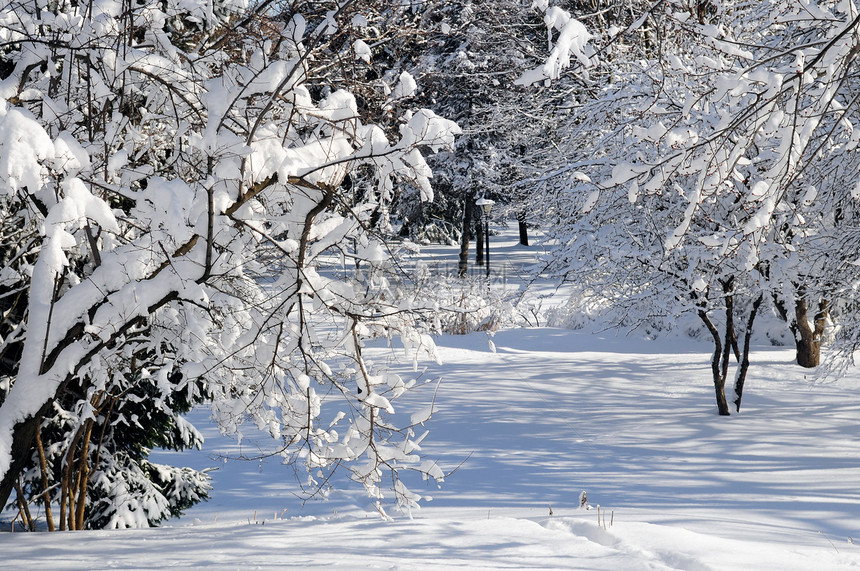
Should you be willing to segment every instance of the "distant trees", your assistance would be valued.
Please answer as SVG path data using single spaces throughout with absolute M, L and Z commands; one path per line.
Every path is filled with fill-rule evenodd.
M 410 352 L 433 354 L 432 340 L 422 333 L 421 304 L 408 302 L 387 278 L 391 250 L 375 231 L 379 218 L 403 187 L 414 186 L 416 200 L 431 201 L 430 171 L 422 153 L 452 146 L 458 127 L 428 110 L 368 104 L 379 83 L 356 83 L 345 71 L 375 55 L 366 35 L 397 34 L 396 26 L 416 15 L 409 7 L 355 3 L 169 2 L 8 4 L 0 10 L 0 212 L 3 216 L 0 267 L 0 506 L 16 491 L 23 511 L 30 500 L 59 507 L 58 528 L 137 526 L 155 523 L 205 498 L 209 484 L 204 474 L 147 461 L 150 446 L 185 447 L 197 445 L 201 436 L 180 417 L 193 404 L 209 400 L 223 431 L 239 431 L 247 421 L 279 440 L 286 460 L 305 465 L 308 487 L 325 486 L 327 471 L 344 464 L 380 503 L 385 471 L 393 476 L 393 496 L 401 506 L 418 501 L 397 476 L 406 469 L 441 479 L 439 468 L 416 457 L 420 438 L 412 428 L 425 417 L 395 420 L 392 401 L 415 384 L 375 368 L 361 354 L 365 338 L 398 335 Z M 400 86 L 379 99 L 408 95 L 410 78 L 400 75 Z M 360 262 L 360 271 L 343 274 L 341 260 Z
M 447 209 L 441 214 L 455 231 L 451 238 L 461 237 L 461 273 L 465 272 L 469 243 L 477 230 L 476 248 L 481 249 L 481 210 L 475 207 L 475 201 L 482 197 L 495 199 L 503 208 L 506 203 L 516 203 L 515 184 L 519 178 L 517 170 L 524 154 L 524 147 L 534 141 L 528 137 L 533 130 L 522 114 L 530 105 L 527 92 L 513 83 L 523 70 L 537 60 L 542 45 L 534 46 L 543 27 L 537 12 L 520 3 L 507 0 L 477 0 L 457 3 L 445 10 L 444 35 L 420 60 L 417 69 L 423 79 L 422 100 L 438 113 L 456 120 L 464 131 L 454 150 L 431 157 L 430 162 L 446 194 Z M 511 204 L 514 213 L 523 213 L 523 204 Z
M 439 200 L 432 203 L 396 200 L 391 209 L 402 223 L 400 233 L 417 241 L 461 242 L 461 274 L 466 273 L 469 243 L 477 235 L 476 245 L 480 253 L 482 238 L 481 211 L 474 206 L 480 197 L 492 198 L 498 203 L 495 216 L 520 220 L 526 242 L 525 219 L 529 209 L 531 193 L 517 184 L 534 168 L 529 163 L 533 154 L 547 149 L 554 135 L 556 101 L 544 94 L 536 95 L 515 82 L 525 70 L 543 64 L 548 54 L 547 25 L 542 21 L 543 11 L 526 3 L 513 0 L 459 0 L 429 3 L 423 20 L 430 23 L 405 46 L 400 64 L 419 84 L 411 99 L 458 123 L 463 130 L 453 149 L 427 159 L 434 173 L 434 185 L 439 191 Z

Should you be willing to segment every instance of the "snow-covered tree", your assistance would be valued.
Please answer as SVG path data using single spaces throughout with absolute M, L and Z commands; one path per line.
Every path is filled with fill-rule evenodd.
M 855 282 L 844 273 L 852 258 L 844 254 L 834 236 L 853 230 L 856 210 L 858 118 L 855 76 L 858 14 L 853 2 L 809 3 L 782 1 L 769 3 L 659 4 L 644 12 L 637 28 L 650 44 L 648 58 L 615 58 L 597 97 L 580 106 L 567 126 L 566 164 L 547 179 L 549 214 L 560 222 L 554 235 L 561 243 L 554 264 L 558 271 L 576 279 L 590 294 L 626 308 L 626 315 L 641 318 L 650 312 L 672 317 L 688 310 L 699 316 L 714 339 L 714 380 L 720 414 L 728 414 L 728 400 L 740 408 L 752 323 L 763 304 L 772 304 L 796 333 L 799 364 L 815 366 L 830 302 L 840 289 Z M 734 398 L 725 394 L 730 351 L 739 359 Z M 740 349 L 734 324 L 741 317 L 746 345 Z M 716 311 L 725 315 L 721 334 L 711 314 Z
M 26 472 L 33 497 L 66 494 L 69 527 L 151 524 L 194 502 L 206 491 L 206 478 L 146 462 L 147 446 L 193 446 L 200 438 L 178 415 L 192 403 L 211 399 L 215 416 L 225 431 L 236 432 L 248 421 L 280 441 L 285 461 L 300 461 L 307 469 L 306 486 L 322 486 L 327 471 L 344 463 L 376 499 L 383 500 L 383 470 L 394 475 L 394 495 L 401 506 L 417 500 L 396 475 L 406 469 L 441 479 L 437 466 L 418 460 L 419 441 L 412 428 L 425 417 L 396 420 L 392 401 L 415 383 L 374 368 L 362 355 L 363 340 L 376 336 L 400 337 L 408 351 L 433 355 L 433 343 L 416 325 L 416 309 L 386 277 L 392 252 L 371 229 L 371 215 L 390 202 L 400 185 L 414 185 L 421 200 L 431 201 L 430 171 L 421 152 L 451 146 L 458 127 L 427 110 L 407 109 L 380 127 L 369 121 L 346 86 L 322 79 L 337 54 L 367 55 L 361 43 L 337 45 L 338 30 L 361 24 L 361 2 L 285 3 L 276 14 L 272 3 L 102 0 L 85 3 L 10 3 L 0 10 L 0 72 L 0 210 L 3 214 L 0 288 L 3 378 L 0 422 L 0 506 Z M 359 197 L 346 182 L 359 172 L 372 182 Z M 117 438 L 122 425 L 142 435 L 139 443 Z M 173 431 L 158 437 L 146 434 L 152 421 Z M 362 263 L 359 271 L 343 275 L 343 258 Z M 51 487 L 67 471 L 74 481 Z

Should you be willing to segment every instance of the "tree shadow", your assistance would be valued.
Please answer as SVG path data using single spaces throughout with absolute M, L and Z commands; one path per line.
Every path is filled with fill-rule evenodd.
M 856 438 L 860 408 L 847 387 L 833 387 L 825 391 L 810 390 L 800 371 L 784 370 L 792 351 L 762 351 L 764 364 L 753 364 L 742 414 L 720 418 L 716 413 L 707 352 L 689 345 L 673 355 L 658 352 L 665 344 L 610 343 L 604 351 L 600 341 L 570 331 L 539 332 L 510 331 L 495 336 L 496 354 L 481 348 L 481 335 L 444 339 L 442 382 L 437 394 L 436 414 L 428 425 L 432 433 L 423 446 L 423 457 L 437 459 L 445 470 L 454 470 L 441 489 L 433 489 L 434 506 L 578 508 L 580 490 L 587 490 L 592 503 L 652 510 L 743 510 L 801 529 L 827 529 L 830 534 L 857 536 L 857 499 L 852 490 L 860 477 L 860 442 Z

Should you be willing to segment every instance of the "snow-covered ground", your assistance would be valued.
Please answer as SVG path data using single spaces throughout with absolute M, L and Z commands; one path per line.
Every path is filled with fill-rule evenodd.
M 707 345 L 678 338 L 649 342 L 630 336 L 544 328 L 498 331 L 491 340 L 485 333 L 438 338 L 443 365 L 430 364 L 423 377 L 436 379 L 400 407 L 418 406 L 436 390 L 436 408 L 421 455 L 436 459 L 449 475 L 442 487 L 411 481 L 413 490 L 434 497 L 410 517 L 394 514 L 394 521 L 383 521 L 360 491 L 352 487 L 306 503 L 298 498 L 294 470 L 273 460 L 223 462 L 220 456 L 258 453 L 252 437 L 240 446 L 219 436 L 200 410 L 192 416 L 208 437 L 203 452 L 170 453 L 177 464 L 215 467 L 213 499 L 159 529 L 52 534 L 0 533 L 0 565 L 4 569 L 302 568 L 321 567 L 410 569 L 468 567 L 472 569 L 860 569 L 860 462 L 860 372 L 836 381 L 820 381 L 792 363 L 792 350 L 756 346 L 742 413 L 725 419 L 716 416 Z M 379 348 L 375 355 L 408 374 L 412 363 L 397 361 L 397 351 Z M 497 251 L 511 259 L 526 256 L 524 249 L 503 242 Z M 582 490 L 586 490 L 591 510 L 578 507 Z

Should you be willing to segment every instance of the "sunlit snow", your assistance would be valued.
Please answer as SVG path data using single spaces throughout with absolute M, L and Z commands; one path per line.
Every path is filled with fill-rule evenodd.
M 433 498 L 410 516 L 394 514 L 394 521 L 383 520 L 361 490 L 339 478 L 338 491 L 302 503 L 293 469 L 261 455 L 273 446 L 268 436 L 245 434 L 241 444 L 222 438 L 201 409 L 190 415 L 208 439 L 202 452 L 156 453 L 154 460 L 213 469 L 214 497 L 160 529 L 56 534 L 0 533 L 4 569 L 210 568 L 217 569 L 297 567 L 444 569 L 467 566 L 471 569 L 848 569 L 860 566 L 857 482 L 860 477 L 860 441 L 856 440 L 860 375 L 854 372 L 838 381 L 823 381 L 793 364 L 792 349 L 755 344 L 743 413 L 728 418 L 716 416 L 709 367 L 709 346 L 684 337 L 654 341 L 588 329 L 531 328 L 436 338 L 442 365 L 430 364 L 421 378 L 441 379 L 400 399 L 397 412 L 423 419 L 435 390 L 434 417 L 423 423 L 430 435 L 419 440 L 424 461 L 435 461 L 446 481 L 407 482 L 412 492 Z M 536 254 L 507 233 L 493 238 L 495 287 L 517 287 L 517 267 Z M 369 358 L 388 360 L 403 379 L 413 379 L 412 360 L 399 351 L 379 346 L 368 349 Z M 455 248 L 433 247 L 422 255 L 431 263 L 457 258 Z M 548 303 L 564 300 L 549 288 L 540 291 Z M 578 507 L 584 489 L 590 509 Z M 222 460 L 242 455 L 254 460 Z

